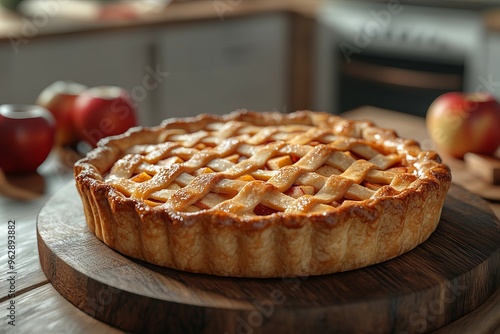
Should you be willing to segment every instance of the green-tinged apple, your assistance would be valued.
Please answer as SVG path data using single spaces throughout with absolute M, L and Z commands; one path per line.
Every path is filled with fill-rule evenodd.
M 39 106 L 19 105 L 0 105 L 0 168 L 6 173 L 33 173 L 45 161 L 51 151 L 54 144 L 56 130 L 55 123 L 55 119 L 49 111 Z
M 79 139 L 77 134 L 73 125 L 72 114 L 75 101 L 79 94 L 88 89 L 88 87 L 78 83 L 67 81 L 56 81 L 41 92 L 36 103 L 50 111 L 53 114 L 56 121 L 56 145 L 62 146 L 75 144 Z
M 438 97 L 430 106 L 427 113 L 426 120 L 427 127 L 429 134 L 441 151 L 457 158 L 463 158 L 464 154 L 469 152 L 492 155 L 500 145 L 500 105 L 490 93 L 475 93 L 449 92 Z
M 137 125 L 137 118 L 134 104 L 126 90 L 122 88 L 113 86 L 102 86 L 88 89 L 80 94 L 76 100 L 73 112 L 73 123 L 80 139 L 95 147 L 99 140 L 105 137 L 120 134 Z

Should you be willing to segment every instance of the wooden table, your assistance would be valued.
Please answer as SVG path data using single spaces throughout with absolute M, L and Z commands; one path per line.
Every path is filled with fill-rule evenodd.
M 45 194 L 35 201 L 29 202 L 21 202 L 6 198 L 0 198 L 0 262 L 3 269 L 2 282 L 15 275 L 15 297 L 9 298 L 9 284 L 2 284 L 0 300 L 0 332 L 5 333 L 123 333 L 85 314 L 62 297 L 50 284 L 40 268 L 36 240 L 36 219 L 38 211 L 50 195 L 72 180 L 72 170 L 59 162 L 55 156 L 51 156 L 38 171 L 45 181 Z M 423 120 L 416 117 L 392 112 L 371 107 L 364 107 L 348 113 L 344 116 L 355 119 L 372 119 L 382 126 L 396 128 L 401 136 L 416 138 L 425 145 L 433 146 L 428 138 Z M 437 333 L 495 333 L 500 327 L 500 289 L 479 308 L 442 329 Z M 15 255 L 14 274 L 9 274 L 7 237 L 11 220 L 15 222 Z M 15 326 L 9 325 L 9 309 L 13 304 L 15 308 Z M 500 218 L 500 203 L 491 203 L 491 207 Z M 452 161 L 452 172 L 461 168 L 460 162 Z M 460 183 L 461 177 L 455 177 L 455 182 Z

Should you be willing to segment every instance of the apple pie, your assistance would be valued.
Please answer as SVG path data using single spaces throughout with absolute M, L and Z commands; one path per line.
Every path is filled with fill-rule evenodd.
M 287 277 L 326 274 L 360 268 L 385 261 L 407 252 L 426 240 L 438 225 L 445 197 L 451 181 L 451 173 L 435 152 L 422 150 L 417 142 L 399 137 L 394 131 L 380 128 L 369 121 L 352 121 L 324 112 L 301 111 L 287 114 L 275 112 L 236 111 L 226 115 L 203 114 L 193 118 L 166 119 L 160 126 L 146 128 L 136 127 L 121 135 L 102 139 L 94 150 L 74 165 L 75 177 L 88 226 L 93 233 L 109 247 L 127 256 L 161 266 L 190 272 L 239 277 Z

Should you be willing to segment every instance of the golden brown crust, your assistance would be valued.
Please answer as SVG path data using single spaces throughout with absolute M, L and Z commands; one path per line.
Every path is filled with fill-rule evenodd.
M 367 121 L 350 121 L 324 113 L 304 111 L 284 115 L 279 113 L 237 112 L 224 116 L 202 115 L 195 118 L 167 120 L 158 127 L 145 129 L 136 128 L 122 135 L 105 139 L 86 157 L 75 164 L 75 177 L 89 227 L 95 235 L 110 247 L 126 255 L 161 266 L 187 271 L 227 276 L 252 277 L 283 277 L 325 274 L 358 268 L 388 260 L 412 249 L 427 239 L 437 226 L 444 200 L 451 181 L 450 171 L 434 152 L 422 151 L 415 141 L 399 138 L 394 131 L 382 129 Z M 103 179 L 115 163 L 133 145 L 158 143 L 165 129 L 181 128 L 193 133 L 212 121 L 248 121 L 258 125 L 303 124 L 333 129 L 337 134 L 360 139 L 404 156 L 405 162 L 415 171 L 396 176 L 390 184 L 378 189 L 372 197 L 362 200 L 346 200 L 340 205 L 326 212 L 286 213 L 282 212 L 261 216 L 242 216 L 220 210 L 203 210 L 192 212 L 166 210 L 164 206 L 151 207 L 141 200 L 125 196 Z

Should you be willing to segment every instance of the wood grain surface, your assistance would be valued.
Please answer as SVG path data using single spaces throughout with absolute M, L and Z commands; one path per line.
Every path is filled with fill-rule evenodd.
M 197 333 L 201 332 L 238 333 L 281 332 L 292 333 L 336 331 L 361 333 L 366 332 L 420 333 L 435 330 L 473 311 L 500 287 L 500 227 L 497 219 L 483 200 L 460 187 L 453 185 L 449 192 L 438 229 L 424 244 L 398 258 L 367 268 L 331 275 L 285 279 L 241 279 L 194 274 L 157 267 L 125 257 L 104 245 L 87 229 L 80 201 L 74 185 L 70 183 L 54 195 L 41 210 L 37 224 L 38 247 L 42 269 L 56 290 L 69 301 L 91 316 L 126 331 L 141 332 Z
M 16 326 L 3 325 L 0 329 L 0 333 L 5 334 L 35 334 L 39 333 L 68 334 L 123 334 L 123 332 L 99 321 L 87 315 L 70 303 L 58 293 L 53 288 L 50 284 L 46 284 L 33 289 L 28 293 L 20 294 L 15 301 L 18 312 L 16 322 Z M 6 310 L 10 303 L 8 300 L 0 303 L 0 309 Z

